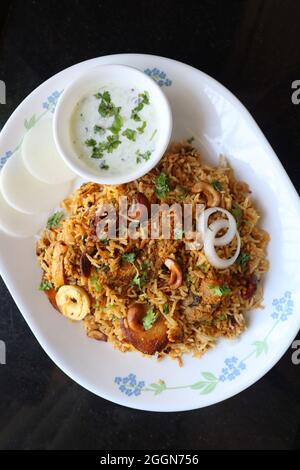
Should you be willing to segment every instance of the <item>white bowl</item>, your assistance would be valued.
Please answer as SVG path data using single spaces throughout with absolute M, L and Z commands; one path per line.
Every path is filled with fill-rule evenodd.
M 104 184 L 121 184 L 129 182 L 141 177 L 151 170 L 161 159 L 169 143 L 172 131 L 172 115 L 169 103 L 164 93 L 154 80 L 144 73 L 132 67 L 121 65 L 98 65 L 95 67 L 89 68 L 66 88 L 59 99 L 54 115 L 53 126 L 54 138 L 58 149 L 61 156 L 65 162 L 75 173 L 88 180 Z M 95 93 L 100 83 L 104 85 L 108 83 L 115 86 L 132 87 L 133 85 L 141 90 L 146 90 L 149 92 L 153 106 L 156 112 L 157 120 L 157 139 L 155 148 L 151 155 L 150 159 L 141 163 L 135 168 L 131 170 L 126 170 L 120 165 L 120 173 L 100 172 L 95 168 L 89 167 L 82 158 L 80 160 L 72 142 L 71 127 L 71 121 L 72 115 L 77 104 L 81 99 L 89 93 Z

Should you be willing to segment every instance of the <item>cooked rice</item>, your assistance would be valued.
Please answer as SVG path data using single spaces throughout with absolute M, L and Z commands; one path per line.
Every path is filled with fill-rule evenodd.
M 61 204 L 67 215 L 58 228 L 44 229 L 37 246 L 37 255 L 43 271 L 43 279 L 52 282 L 57 289 L 52 275 L 53 251 L 56 242 L 61 241 L 67 248 L 64 258 L 65 284 L 82 286 L 89 294 L 92 302 L 91 313 L 83 321 L 87 335 L 96 338 L 98 331 L 107 336 L 107 340 L 123 352 L 137 350 L 125 340 L 120 321 L 125 318 L 129 305 L 136 302 L 149 304 L 164 317 L 168 330 L 168 344 L 163 351 L 156 353 L 158 358 L 169 356 L 180 361 L 184 352 L 199 357 L 215 344 L 218 337 L 235 338 L 246 328 L 245 312 L 253 308 L 261 307 L 262 295 L 262 277 L 269 267 L 265 252 L 269 237 L 268 233 L 257 226 L 260 217 L 250 198 L 248 185 L 235 179 L 233 171 L 223 160 L 219 167 L 212 167 L 205 164 L 197 150 L 186 144 L 174 144 L 169 150 L 156 168 L 138 180 L 124 185 L 114 186 L 103 186 L 93 183 L 84 184 Z M 242 267 L 235 263 L 229 269 L 217 270 L 209 264 L 202 250 L 186 251 L 184 240 L 150 240 L 146 243 L 139 239 L 108 240 L 107 244 L 95 239 L 91 233 L 92 221 L 99 204 L 111 202 L 117 208 L 120 195 L 132 200 L 137 191 L 144 193 L 151 203 L 159 203 L 155 190 L 154 179 L 163 170 L 169 177 L 172 189 L 163 202 L 170 204 L 178 202 L 195 204 L 206 203 L 205 197 L 191 192 L 192 185 L 201 180 L 210 183 L 218 180 L 222 186 L 220 206 L 231 211 L 234 203 L 238 203 L 243 214 L 239 229 L 241 240 L 241 251 L 250 255 L 250 259 L 246 266 Z M 167 257 L 173 258 L 182 266 L 185 282 L 176 290 L 171 291 L 168 284 L 169 274 L 163 264 Z M 132 286 L 131 282 L 136 272 L 132 264 L 122 261 L 122 254 L 130 252 L 138 253 L 135 264 L 140 272 L 147 271 L 147 282 L 141 291 L 137 285 Z M 204 297 L 203 286 L 210 281 L 230 287 L 231 293 L 217 299 Z M 87 278 L 81 275 L 80 258 L 86 252 L 92 265 L 91 276 Z M 258 288 L 251 298 L 245 300 L 244 295 L 251 275 L 255 275 L 258 281 Z M 217 249 L 219 256 L 228 257 L 234 254 L 237 245 L 235 241 L 228 245 Z M 146 262 L 150 263 L 148 268 L 142 268 Z M 164 307 L 167 303 L 168 313 Z

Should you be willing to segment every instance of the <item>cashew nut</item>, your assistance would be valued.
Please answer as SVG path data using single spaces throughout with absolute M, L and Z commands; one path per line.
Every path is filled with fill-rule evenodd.
M 145 331 L 143 326 L 141 323 L 141 321 L 145 314 L 145 304 L 143 304 L 135 303 L 129 307 L 127 314 L 127 319 L 129 328 L 134 331 L 139 332 L 143 332 Z
M 164 263 L 165 265 L 170 271 L 169 287 L 173 290 L 174 289 L 176 289 L 182 285 L 183 281 L 183 277 L 181 269 L 178 263 L 172 259 L 171 258 L 167 258 Z
M 219 205 L 220 201 L 220 196 L 219 192 L 215 190 L 211 184 L 204 182 L 200 181 L 193 186 L 192 191 L 194 193 L 203 193 L 205 196 L 207 200 L 207 206 L 210 207 L 214 207 Z

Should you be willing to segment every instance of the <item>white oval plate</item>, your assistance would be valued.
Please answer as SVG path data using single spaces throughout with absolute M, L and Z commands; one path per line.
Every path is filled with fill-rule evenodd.
M 271 240 L 268 251 L 271 267 L 265 279 L 264 309 L 250 312 L 248 329 L 235 341 L 221 340 L 216 347 L 199 360 L 184 356 L 184 366 L 180 369 L 176 362 L 168 359 L 158 363 L 155 359 L 142 358 L 138 353 L 123 354 L 113 349 L 111 345 L 89 340 L 80 325 L 71 324 L 53 310 L 46 298 L 37 288 L 40 281 L 40 272 L 35 255 L 35 239 L 16 240 L 0 232 L 0 267 L 2 276 L 24 317 L 43 348 L 62 370 L 85 388 L 100 396 L 119 404 L 139 409 L 157 411 L 178 411 L 204 407 L 226 399 L 242 391 L 263 376 L 282 356 L 297 333 L 300 325 L 300 269 L 299 235 L 300 231 L 300 209 L 299 198 L 284 169 L 252 117 L 238 100 L 223 86 L 205 74 L 187 65 L 166 58 L 136 54 L 123 54 L 93 59 L 66 69 L 45 82 L 26 98 L 9 119 L 0 136 L 0 166 L 4 164 L 8 157 L 20 147 L 24 133 L 46 114 L 50 116 L 61 92 L 68 83 L 85 68 L 98 64 L 121 64 L 133 66 L 152 76 L 163 89 L 170 101 L 174 119 L 174 139 L 195 136 L 195 142 L 212 164 L 217 163 L 219 153 L 225 154 L 239 177 L 249 183 L 262 214 L 262 225 L 270 232 Z

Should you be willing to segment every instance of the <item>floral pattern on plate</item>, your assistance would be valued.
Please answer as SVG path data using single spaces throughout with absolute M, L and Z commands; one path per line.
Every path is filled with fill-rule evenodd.
M 275 298 L 272 303 L 274 309 L 271 314 L 272 319 L 276 320 L 272 326 L 263 338 L 252 343 L 250 353 L 241 359 L 235 356 L 228 357 L 224 360 L 224 364 L 218 376 L 211 372 L 201 372 L 201 378 L 194 383 L 185 385 L 168 386 L 162 378 L 157 381 L 146 386 L 144 381 L 139 381 L 135 374 L 131 373 L 127 376 L 123 377 L 115 377 L 114 383 L 118 386 L 120 392 L 124 393 L 128 396 L 137 396 L 144 392 L 151 392 L 158 395 L 166 391 L 170 391 L 188 389 L 199 391 L 201 395 L 212 393 L 218 385 L 227 381 L 233 381 L 246 370 L 246 362 L 253 357 L 258 358 L 263 354 L 267 354 L 269 349 L 268 344 L 268 339 L 273 331 L 281 322 L 286 321 L 293 312 L 294 304 L 290 290 L 286 291 L 281 298 Z

